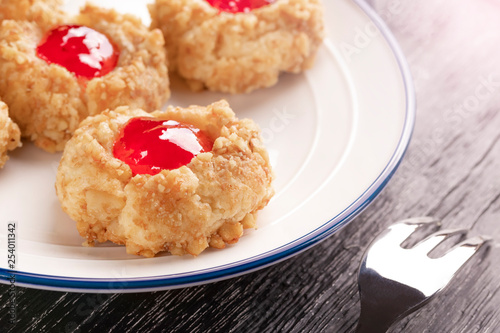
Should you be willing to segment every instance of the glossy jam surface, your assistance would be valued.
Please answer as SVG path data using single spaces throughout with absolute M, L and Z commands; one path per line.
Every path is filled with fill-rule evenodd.
M 206 0 L 211 6 L 225 12 L 236 13 L 246 13 L 258 8 L 274 3 L 274 2 L 278 0 Z
M 75 25 L 64 25 L 56 28 L 48 32 L 37 47 L 37 56 L 50 64 L 57 64 L 64 67 L 78 76 L 89 79 L 106 75 L 116 67 L 119 56 L 119 51 L 106 36 L 88 27 Z
M 129 165 L 134 175 L 139 174 L 147 174 L 154 175 L 165 169 L 170 170 L 178 168 L 189 163 L 199 153 L 211 151 L 213 144 L 212 140 L 199 129 L 191 125 L 177 122 L 172 120 L 160 120 L 148 117 L 131 118 L 122 129 L 114 144 L 113 153 L 115 157 L 121 160 Z

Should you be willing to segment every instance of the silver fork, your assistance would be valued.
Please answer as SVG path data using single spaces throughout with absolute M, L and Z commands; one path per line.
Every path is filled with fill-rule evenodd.
M 464 229 L 442 230 L 434 233 L 423 240 L 410 249 L 405 249 L 400 246 L 409 236 L 419 228 L 423 226 L 440 227 L 440 221 L 426 216 L 402 221 L 393 225 L 373 242 L 365 254 L 360 266 L 358 281 L 361 304 L 361 312 L 356 333 L 373 333 L 386 332 L 392 324 L 426 304 L 429 300 L 447 285 L 463 264 L 469 260 L 488 239 L 479 236 L 465 240 L 455 246 L 442 257 L 434 259 L 428 258 L 428 253 L 451 235 L 464 234 L 468 231 Z

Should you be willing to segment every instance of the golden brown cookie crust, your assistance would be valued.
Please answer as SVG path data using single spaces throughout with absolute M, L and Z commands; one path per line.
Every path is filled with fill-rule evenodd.
M 297 73 L 311 67 L 324 35 L 323 10 L 319 0 L 278 0 L 274 3 L 246 13 L 220 13 L 203 0 L 157 0 L 149 8 L 152 19 L 152 28 L 160 28 L 164 35 L 169 58 L 170 70 L 176 69 L 188 82 L 193 90 L 204 87 L 211 90 L 234 93 L 249 92 L 257 88 L 268 87 L 276 84 L 280 71 Z
M 0 22 L 4 20 L 23 20 L 35 22 L 44 32 L 49 29 L 60 21 L 64 19 L 64 12 L 61 10 L 62 0 L 0 0 Z
M 8 159 L 7 152 L 21 146 L 20 135 L 20 131 L 18 126 L 9 118 L 7 105 L 0 100 L 0 168 L 2 168 L 5 164 Z
M 36 56 L 36 48 L 45 33 L 35 22 L 6 20 L 0 23 L 0 95 L 10 107 L 12 117 L 20 127 L 23 135 L 34 141 L 36 145 L 49 152 L 61 151 L 81 121 L 90 115 L 94 115 L 108 108 L 115 108 L 122 105 L 143 109 L 149 112 L 160 108 L 170 96 L 169 83 L 163 37 L 159 30 L 150 31 L 134 16 L 119 14 L 113 10 L 99 8 L 88 4 L 82 9 L 80 14 L 67 22 L 59 19 L 57 24 L 77 24 L 87 26 L 107 35 L 120 50 L 120 55 L 117 67 L 107 75 L 84 82 L 66 69 L 54 64 L 50 65 Z
M 79 233 L 87 239 L 88 245 L 109 240 L 119 244 L 125 244 L 128 253 L 151 257 L 160 252 L 167 251 L 176 255 L 190 254 L 197 255 L 209 246 L 220 248 L 238 241 L 245 228 L 255 227 L 255 218 L 257 211 L 265 207 L 274 193 L 271 184 L 273 176 L 267 153 L 262 143 L 259 129 L 253 121 L 246 119 L 238 120 L 226 101 L 220 101 L 206 107 L 192 106 L 185 109 L 170 107 L 164 112 L 159 111 L 149 114 L 141 110 L 123 107 L 86 119 L 66 146 L 57 174 L 56 190 L 63 209 L 76 222 Z M 113 157 L 112 151 L 115 138 L 128 120 L 140 116 L 147 116 L 189 123 L 201 129 L 214 140 L 213 151 L 196 155 L 188 165 L 172 170 L 163 170 L 157 175 L 139 175 L 133 176 L 129 166 L 123 162 Z

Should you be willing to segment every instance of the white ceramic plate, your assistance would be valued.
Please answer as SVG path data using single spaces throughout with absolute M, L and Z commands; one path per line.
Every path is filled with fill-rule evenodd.
M 17 246 L 16 283 L 21 286 L 58 290 L 106 292 L 150 291 L 200 284 L 240 275 L 269 265 L 301 252 L 336 232 L 370 203 L 386 184 L 396 169 L 408 144 L 413 126 L 415 106 L 411 80 L 404 58 L 389 31 L 366 5 L 345 0 L 324 0 L 328 37 L 318 55 L 314 68 L 301 75 L 283 75 L 275 87 L 260 90 L 247 95 L 227 95 L 215 93 L 191 93 L 180 84 L 175 85 L 170 104 L 185 106 L 192 104 L 204 105 L 225 97 L 240 118 L 249 117 L 260 123 L 277 178 L 275 182 L 276 195 L 258 217 L 258 230 L 247 231 L 238 243 L 223 250 L 208 249 L 198 257 L 165 255 L 149 259 L 125 254 L 124 247 L 106 243 L 93 248 L 81 247 L 82 239 L 76 231 L 75 223 L 62 212 L 54 190 L 56 170 L 60 156 L 46 153 L 29 144 L 11 154 L 11 159 L 0 173 L 0 275 L 7 275 L 7 225 L 9 221 L 17 221 Z M 118 11 L 135 13 L 150 23 L 145 4 L 150 1 L 129 0 L 120 2 Z M 74 12 L 83 1 L 69 1 L 68 9 Z M 117 1 L 98 1 L 101 6 L 113 6 Z

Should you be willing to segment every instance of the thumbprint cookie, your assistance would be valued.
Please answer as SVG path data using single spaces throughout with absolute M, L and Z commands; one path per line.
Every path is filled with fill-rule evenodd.
M 23 20 L 2 20 L 0 28 L 0 96 L 9 105 L 11 116 L 19 126 L 23 136 L 32 140 L 36 145 L 49 152 L 61 151 L 81 121 L 90 115 L 95 115 L 106 109 L 126 105 L 150 112 L 160 108 L 169 97 L 170 93 L 163 36 L 159 30 L 148 30 L 136 16 L 122 15 L 113 10 L 104 9 L 88 4 L 73 18 L 65 18 L 57 15 L 49 28 L 42 26 L 32 17 L 27 17 Z M 32 4 L 43 3 L 35 0 Z
M 56 190 L 63 209 L 76 223 L 79 234 L 86 239 L 84 245 L 92 246 L 99 242 L 111 241 L 126 246 L 127 253 L 151 257 L 163 251 L 176 255 L 190 254 L 196 256 L 209 247 L 220 249 L 237 242 L 246 228 L 255 228 L 257 212 L 266 206 L 274 193 L 272 186 L 273 174 L 267 152 L 262 142 L 258 126 L 250 119 L 237 119 L 226 101 L 219 101 L 208 106 L 170 107 L 164 112 L 156 111 L 149 114 L 139 109 L 128 107 L 120 107 L 85 119 L 66 146 L 58 169 Z
M 192 90 L 206 89 L 232 93 L 243 93 L 276 84 L 281 72 L 299 73 L 311 67 L 318 49 L 322 42 L 324 34 L 323 9 L 319 0 L 157 0 L 148 7 L 152 18 L 151 28 L 160 28 L 164 35 L 171 70 L 176 70 L 186 81 Z

